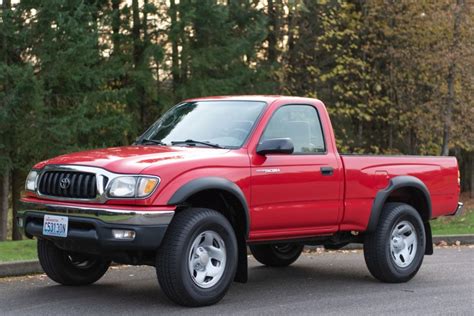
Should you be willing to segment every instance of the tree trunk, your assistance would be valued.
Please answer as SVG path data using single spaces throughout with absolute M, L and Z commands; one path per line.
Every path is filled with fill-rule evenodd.
M 178 44 L 179 34 L 179 28 L 177 18 L 177 11 L 176 4 L 175 0 L 170 0 L 170 4 L 169 13 L 171 21 L 170 30 L 170 34 L 169 34 L 172 46 L 171 56 L 172 58 L 172 67 L 171 65 L 172 81 L 173 92 L 176 96 L 177 89 L 180 83 L 179 58 L 179 49 Z
M 141 43 L 140 60 L 139 62 L 141 67 L 147 66 L 147 72 L 149 69 L 148 60 L 145 55 L 149 44 L 149 36 L 147 28 L 148 28 L 148 18 L 147 11 L 146 7 L 148 6 L 148 0 L 144 0 L 143 3 L 144 10 L 143 11 L 143 20 L 141 24 L 141 28 L 143 33 L 143 39 Z M 144 129 L 147 127 L 147 119 L 146 115 L 147 111 L 147 105 L 150 104 L 149 96 L 146 92 L 144 84 L 140 84 L 140 96 L 142 100 L 140 103 L 140 118 L 141 128 Z
M 269 29 L 267 38 L 268 44 L 268 61 L 271 63 L 276 63 L 277 61 L 278 52 L 277 43 L 279 27 L 278 18 L 278 13 L 277 9 L 273 0 L 268 0 L 268 7 L 269 25 Z
M 6 32 L 4 32 L 2 38 L 1 48 L 0 53 L 2 53 L 1 57 L 4 63 L 8 65 L 11 61 L 11 53 Z M 11 19 L 8 17 L 8 13 L 11 8 L 11 0 L 3 0 L 1 7 L 2 14 L 1 18 L 3 24 L 11 23 Z M 7 90 L 7 87 L 5 87 L 4 90 Z M 4 84 L 6 83 L 1 83 Z
M 455 103 L 454 81 L 455 79 L 455 69 L 456 67 L 454 61 L 449 67 L 447 80 L 448 88 L 448 94 L 447 99 L 445 104 L 444 115 L 443 137 L 443 141 L 441 155 L 445 156 L 449 155 L 450 128 L 451 128 L 453 103 Z
M 416 134 L 413 129 L 410 129 L 409 138 L 410 136 L 410 143 L 409 154 L 412 155 L 417 155 L 418 153 L 418 139 Z
M 474 150 L 470 155 L 470 197 L 474 199 Z
M 363 148 L 364 141 L 363 138 L 363 124 L 361 120 L 358 120 L 357 131 L 357 145 L 361 148 Z M 365 152 L 365 147 L 364 150 Z
M 144 44 L 141 38 L 142 23 L 140 19 L 140 9 L 139 5 L 138 0 L 132 0 L 132 30 L 133 52 L 133 59 L 134 67 L 135 71 L 142 71 L 143 65 L 143 60 Z M 145 128 L 145 108 L 146 104 L 144 83 L 142 78 L 138 79 L 135 79 L 135 89 L 137 98 L 136 103 L 137 109 L 138 125 L 141 129 Z
M 0 175 L 0 241 L 3 241 L 7 239 L 7 231 L 8 221 L 9 205 L 8 201 L 9 191 L 9 174 L 7 169 L 1 177 Z
M 9 206 L 9 175 L 8 166 L 2 166 L 4 170 L 2 170 L 3 174 L 0 177 L 0 241 L 7 240 L 7 234 Z M 7 65 L 11 63 L 11 54 L 6 33 L 4 33 L 1 39 L 0 53 L 2 54 L 0 57 L 3 62 Z M 10 22 L 9 18 L 7 18 L 7 14 L 11 7 L 11 0 L 3 0 L 1 7 L 2 13 L 1 19 L 5 24 Z M 0 155 L 8 157 L 9 155 L 8 148 L 8 139 L 12 136 L 7 133 L 0 133 L 1 136 L 4 136 L 0 140 L 5 146 L 7 142 L 7 146 L 2 149 Z M 9 85 L 9 78 L 2 83 L 3 85 L 3 91 L 5 95 L 8 95 Z M 2 98 L 0 102 L 1 106 L 5 106 L 6 98 Z M 5 130 L 9 130 L 10 127 L 4 126 Z
M 188 78 L 189 64 L 189 43 L 190 39 L 188 34 L 185 29 L 186 23 L 189 19 L 189 13 L 186 11 L 190 1 L 179 0 L 179 8 L 178 10 L 180 19 L 179 28 L 179 37 L 181 46 L 180 61 L 180 72 L 179 70 L 180 78 L 180 83 L 185 84 Z M 184 96 L 188 98 L 188 95 Z M 181 94 L 179 97 L 182 98 Z
M 149 42 L 148 25 L 148 12 L 146 8 L 147 8 L 148 4 L 148 0 L 143 0 L 143 4 L 144 8 L 143 13 L 143 20 L 141 25 L 143 33 L 143 42 L 144 46 L 143 47 L 143 51 L 146 49 Z
M 454 55 L 451 60 L 448 70 L 447 82 L 448 88 L 448 93 L 444 108 L 443 140 L 442 147 L 441 155 L 447 156 L 449 153 L 450 132 L 452 121 L 452 116 L 453 108 L 456 102 L 456 98 L 454 86 L 456 77 L 457 61 L 457 57 L 456 55 L 459 49 L 460 39 L 461 34 L 460 33 L 461 17 L 464 5 L 464 0 L 457 0 L 454 15 L 454 21 L 453 40 L 452 45 L 450 50 Z
M 296 24 L 297 18 L 295 18 L 295 9 L 289 5 L 287 5 L 288 13 L 286 19 L 287 20 L 282 23 L 287 24 L 282 28 L 286 30 L 284 35 L 287 39 L 286 46 L 283 50 L 283 57 L 282 63 L 286 65 L 290 69 L 295 63 L 295 55 L 294 51 L 295 45 L 296 40 L 295 35 Z M 276 93 L 283 94 L 294 93 L 293 88 L 294 85 L 288 85 L 291 81 L 291 71 L 283 71 L 284 77 L 280 80 L 276 80 Z
M 120 12 L 120 6 L 121 0 L 112 0 L 112 36 L 113 50 L 113 54 L 118 54 L 120 50 L 120 27 L 121 23 Z
M 12 240 L 22 240 L 22 235 L 18 226 L 17 222 L 16 217 L 20 208 L 20 203 L 19 201 L 21 197 L 21 191 L 23 187 L 23 178 L 21 173 L 19 169 L 14 168 L 11 173 L 11 181 L 12 203 L 12 212 L 13 210 L 12 219 Z
M 389 130 L 388 133 L 389 131 L 388 140 L 388 149 L 391 151 L 393 147 L 393 125 L 390 121 L 388 129 Z
M 138 0 L 133 0 L 132 3 L 132 29 L 133 51 L 133 59 L 135 68 L 137 68 L 138 64 L 140 63 L 141 51 L 140 29 L 141 27 L 139 12 L 139 7 Z

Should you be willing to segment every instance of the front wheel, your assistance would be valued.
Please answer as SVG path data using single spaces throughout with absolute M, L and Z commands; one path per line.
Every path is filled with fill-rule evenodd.
M 408 281 L 416 275 L 422 263 L 424 257 L 426 242 L 424 226 L 421 218 L 419 214 L 412 206 L 402 203 L 387 203 L 384 207 L 381 214 L 378 226 L 374 232 L 366 235 L 364 242 L 364 255 L 367 266 L 372 275 L 380 281 L 392 283 L 399 283 Z
M 291 243 L 287 243 L 283 244 L 275 244 L 253 245 L 249 246 L 252 253 L 256 260 L 265 265 L 270 266 L 277 267 L 281 267 L 288 266 L 297 260 L 302 252 L 304 245 L 297 244 Z
M 39 261 L 44 271 L 50 279 L 63 285 L 70 285 L 75 286 L 92 284 L 100 279 L 106 272 L 110 265 L 110 261 L 106 260 L 100 256 L 96 256 L 76 253 L 68 252 L 57 247 L 51 241 L 43 239 L 38 239 L 37 246 Z
M 233 228 L 227 219 L 220 213 L 211 209 L 195 208 L 189 208 L 176 214 L 167 230 L 164 240 L 157 253 L 156 268 L 158 280 L 163 291 L 174 302 L 184 306 L 202 306 L 214 304 L 223 298 L 234 278 L 237 266 L 237 241 Z

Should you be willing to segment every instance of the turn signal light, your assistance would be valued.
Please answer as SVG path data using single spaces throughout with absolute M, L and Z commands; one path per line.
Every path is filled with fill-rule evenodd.
M 146 196 L 152 193 L 158 183 L 158 180 L 155 178 L 141 178 L 139 183 L 139 187 L 138 194 L 141 198 L 141 196 Z

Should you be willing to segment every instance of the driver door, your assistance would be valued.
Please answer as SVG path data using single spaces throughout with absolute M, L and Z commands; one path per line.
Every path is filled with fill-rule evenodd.
M 260 143 L 266 139 L 281 138 L 290 138 L 294 146 L 294 152 L 290 154 L 268 154 L 264 156 L 257 155 L 251 159 L 251 168 L 252 182 L 251 187 L 252 239 L 273 239 L 310 236 L 317 234 L 331 233 L 337 230 L 338 218 L 341 206 L 341 183 L 343 175 L 338 165 L 338 160 L 335 154 L 328 153 L 320 119 L 317 109 L 311 105 L 284 105 L 275 110 L 260 138 Z

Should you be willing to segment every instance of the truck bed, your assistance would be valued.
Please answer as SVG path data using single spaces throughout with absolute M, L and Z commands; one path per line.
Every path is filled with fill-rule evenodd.
M 458 178 L 457 160 L 453 157 L 405 156 L 350 155 L 342 154 L 341 158 L 345 171 L 344 212 L 340 228 L 342 230 L 363 230 L 367 227 L 373 203 L 377 192 L 389 186 L 391 178 L 398 176 L 412 176 L 417 178 L 425 184 L 430 194 L 432 202 L 432 218 L 452 214 L 457 206 L 459 191 L 459 186 L 452 186 Z

